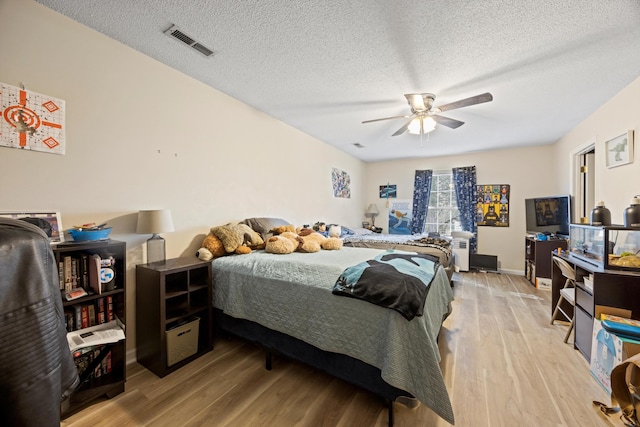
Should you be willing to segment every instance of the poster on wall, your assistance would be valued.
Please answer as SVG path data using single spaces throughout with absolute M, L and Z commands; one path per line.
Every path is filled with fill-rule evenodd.
M 389 228 L 389 234 L 411 235 L 412 210 L 413 204 L 412 200 L 395 199 L 389 202 L 389 216 L 388 220 Z
M 397 186 L 388 184 L 387 185 L 383 185 L 379 186 L 379 197 L 382 198 L 396 198 L 397 196 Z
M 60 99 L 30 91 L 0 82 L 0 146 L 65 155 L 65 101 Z
M 349 175 L 345 172 L 335 168 L 332 168 L 332 181 L 333 193 L 334 197 L 341 198 L 350 198 L 350 179 Z
M 499 185 L 477 185 L 476 221 L 478 226 L 509 227 L 509 207 L 510 185 L 505 184 Z

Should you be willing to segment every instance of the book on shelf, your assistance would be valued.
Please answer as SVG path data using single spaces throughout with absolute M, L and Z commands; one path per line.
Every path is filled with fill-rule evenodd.
M 58 265 L 59 286 L 59 287 L 61 291 L 65 291 L 64 269 L 64 261 L 60 261 L 59 260 Z
M 74 288 L 69 291 L 65 291 L 64 293 L 64 297 L 67 301 L 71 301 L 87 295 L 89 295 L 88 294 L 85 289 L 77 287 L 78 288 Z
M 106 323 L 107 319 L 106 320 L 105 302 L 105 298 L 101 298 L 96 301 L 96 309 L 97 323 L 100 324 Z
M 90 289 L 89 282 L 88 272 L 89 264 L 89 254 L 81 254 L 79 271 L 80 281 L 80 286 L 85 289 Z
M 91 346 L 78 349 L 72 353 L 76 369 L 81 376 L 87 370 L 94 360 L 95 360 L 99 357 L 103 347 L 103 345 L 97 345 L 95 346 Z M 112 372 L 111 363 L 111 351 L 108 351 L 95 367 L 92 373 L 88 375 L 87 379 L 89 380 L 99 378 Z
M 97 254 L 93 254 L 88 261 L 89 267 L 89 281 L 90 287 L 96 294 L 101 295 L 102 293 L 102 285 L 100 277 L 101 261 L 101 257 Z
M 95 306 L 94 304 L 90 304 L 87 306 L 88 310 L 88 315 L 89 325 L 87 326 L 95 326 L 96 324 L 96 315 Z
M 113 296 L 110 295 L 106 297 L 106 302 L 105 306 L 106 310 L 106 317 L 107 321 L 113 321 L 115 317 L 114 313 L 113 300 Z
M 72 257 L 70 256 L 64 256 L 63 260 L 64 264 L 64 290 L 67 291 L 71 291 L 72 287 Z
M 88 328 L 90 325 L 89 320 L 89 316 L 88 305 L 82 305 L 81 308 L 81 324 L 82 328 Z

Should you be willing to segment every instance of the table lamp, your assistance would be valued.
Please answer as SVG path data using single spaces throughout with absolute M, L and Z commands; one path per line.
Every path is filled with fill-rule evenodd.
M 366 210 L 365 212 L 365 216 L 369 218 L 371 218 L 373 228 L 374 226 L 375 228 L 375 218 L 379 213 L 379 211 L 376 204 L 370 204 Z
M 142 210 L 138 212 L 137 229 L 137 234 L 152 234 L 152 237 L 147 240 L 147 263 L 166 261 L 165 239 L 160 236 L 159 233 L 174 232 L 174 227 L 170 210 Z

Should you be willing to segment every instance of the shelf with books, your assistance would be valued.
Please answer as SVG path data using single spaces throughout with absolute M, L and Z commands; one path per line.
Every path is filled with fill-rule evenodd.
M 109 239 L 95 242 L 63 243 L 53 246 L 54 255 L 57 263 L 61 294 L 67 329 L 71 332 L 107 324 L 111 321 L 117 321 L 124 332 L 126 308 L 126 243 Z M 124 391 L 124 384 L 126 380 L 126 339 L 122 339 L 117 342 L 84 347 L 73 352 L 75 362 L 82 382 L 62 408 L 62 418 L 66 417 L 85 407 L 94 400 L 104 395 L 111 398 Z M 82 295 L 75 298 L 68 298 L 68 293 Z

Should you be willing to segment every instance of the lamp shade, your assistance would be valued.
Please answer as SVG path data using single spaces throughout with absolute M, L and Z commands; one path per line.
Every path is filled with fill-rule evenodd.
M 408 128 L 409 133 L 419 135 L 428 133 L 434 130 L 436 126 L 436 121 L 431 117 L 429 116 L 424 118 L 420 117 L 412 120 Z
M 169 210 L 142 210 L 138 212 L 137 227 L 137 234 L 153 234 L 169 232 L 173 232 L 174 228 L 172 220 L 171 211 Z
M 379 213 L 379 211 L 376 204 L 370 204 L 366 210 L 365 212 L 366 216 L 373 217 L 373 216 L 377 216 Z

